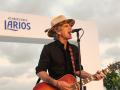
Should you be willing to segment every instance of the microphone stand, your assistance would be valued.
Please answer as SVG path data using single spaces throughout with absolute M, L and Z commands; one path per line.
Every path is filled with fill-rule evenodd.
M 84 33 L 84 31 L 85 30 L 81 29 L 83 32 L 81 36 L 79 34 L 79 31 L 76 32 L 77 36 L 77 40 L 78 48 L 79 56 L 79 60 L 80 72 L 80 78 L 79 76 L 80 80 L 80 90 L 86 90 L 86 86 L 85 85 L 82 89 L 83 84 L 82 86 L 81 72 L 82 68 L 81 67 L 81 55 L 80 44 L 80 40 Z M 78 37 L 80 36 L 80 38 Z

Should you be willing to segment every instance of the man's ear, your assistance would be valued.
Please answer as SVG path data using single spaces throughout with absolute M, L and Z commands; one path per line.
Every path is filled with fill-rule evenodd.
M 60 31 L 56 31 L 56 32 L 59 36 L 61 33 Z
M 60 33 L 62 32 L 58 32 L 58 35 L 62 34 Z

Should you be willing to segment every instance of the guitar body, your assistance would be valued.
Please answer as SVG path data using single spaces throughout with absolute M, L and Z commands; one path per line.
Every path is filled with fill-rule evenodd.
M 35 90 L 61 90 L 51 85 L 44 82 L 38 84 L 32 89 Z M 120 69 L 120 62 L 117 62 L 113 64 L 108 66 L 109 67 L 101 70 L 103 71 L 101 71 L 104 75 L 108 75 L 106 74 L 109 73 L 114 70 Z M 65 75 L 61 78 L 58 80 L 63 81 L 64 81 L 70 84 L 74 84 L 72 85 L 76 86 L 75 83 L 77 83 L 77 82 L 74 76 L 70 74 L 67 74 Z M 95 80 L 94 77 L 94 75 L 91 76 L 87 78 L 82 80 L 82 85 L 86 84 L 93 80 Z M 78 90 L 78 87 L 77 89 L 75 88 L 74 90 Z
M 59 89 L 51 85 L 44 82 L 40 83 L 39 83 L 32 89 L 35 90 L 59 90 Z M 67 74 L 63 76 L 63 77 L 58 80 L 63 81 L 64 81 L 70 84 L 76 83 L 76 80 L 74 76 L 70 74 Z

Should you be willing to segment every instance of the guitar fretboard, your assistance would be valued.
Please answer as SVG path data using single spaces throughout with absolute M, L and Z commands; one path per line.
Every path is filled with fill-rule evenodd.
M 94 80 L 95 80 L 95 79 L 94 75 L 91 76 L 87 78 L 83 79 L 82 80 L 82 85 L 84 85 Z M 106 68 L 101 71 L 106 77 L 107 73 L 109 73 L 111 70 L 108 68 Z M 79 82 L 78 82 L 79 84 L 81 83 Z

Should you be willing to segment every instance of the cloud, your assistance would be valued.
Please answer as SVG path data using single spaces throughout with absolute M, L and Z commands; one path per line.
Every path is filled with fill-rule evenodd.
M 22 42 L 22 45 L 17 43 L 12 43 L 4 42 L 6 43 L 1 43 L 0 46 L 1 47 L 0 50 L 0 63 L 1 61 L 0 66 L 0 90 L 31 90 L 35 84 L 37 80 L 37 77 L 35 73 L 35 68 L 38 62 L 39 58 L 34 58 L 31 62 L 31 58 L 30 60 L 27 60 L 24 62 L 25 61 L 19 62 L 13 60 L 15 59 L 11 58 L 11 60 L 10 61 L 10 57 L 15 57 L 18 58 L 12 53 L 11 55 L 11 49 L 14 53 L 14 51 L 19 52 L 21 51 L 21 53 L 29 49 L 33 50 L 33 48 L 31 48 L 36 46 L 38 45 L 27 44 L 23 44 Z M 35 52 L 33 53 L 39 57 L 39 56 L 40 55 Z M 9 55 L 9 58 L 4 58 L 6 57 L 1 58 L 2 56 L 6 56 L 8 57 Z M 24 48 L 23 47 L 25 48 L 23 49 L 19 50 L 20 48 Z M 24 47 L 28 47 L 29 47 L 30 48 L 26 48 Z M 30 47 L 27 45 L 29 45 L 31 45 Z M 24 57 L 23 59 L 25 60 Z M 8 54 L 7 52 L 8 50 Z M 24 52 L 23 54 L 25 54 Z M 11 47 L 13 48 L 10 48 Z M 39 48 L 38 49 L 39 51 Z
M 12 65 L 12 64 L 9 66 L 0 66 L 0 72 L 1 70 L 0 75 L 0 79 L 2 77 L 6 77 L 15 78 L 22 75 L 22 74 L 26 74 L 24 73 L 28 72 L 29 69 L 27 65 L 26 66 L 24 65 Z
M 120 60 L 120 54 L 119 56 L 120 52 L 120 47 L 118 46 L 114 46 L 114 47 L 107 49 L 105 53 L 104 52 L 102 57 L 107 59 L 108 58 L 112 58 L 116 60 Z
M 35 84 L 37 80 L 38 77 L 37 76 L 35 73 L 35 68 L 39 60 L 41 50 L 42 50 L 43 45 L 35 44 L 16 43 L 2 42 L 0 42 L 0 90 L 31 90 Z
M 0 90 L 32 90 L 32 89 L 34 86 L 36 82 L 36 78 L 34 77 L 28 77 L 27 75 L 23 75 L 17 78 L 7 78 L 9 77 L 4 78 L 0 78 Z
M 120 40 L 120 24 L 119 26 L 120 20 L 120 8 L 119 10 L 120 6 L 120 1 L 114 2 L 114 0 L 110 0 L 110 1 L 103 0 L 102 2 L 98 0 L 94 0 L 94 2 L 88 1 L 85 3 L 85 1 L 79 2 L 81 3 L 76 3 L 74 6 L 66 8 L 65 10 L 68 14 L 68 15 L 72 17 L 77 18 L 80 20 L 91 20 L 96 22 L 98 28 L 99 36 L 99 37 L 101 41 L 105 41 L 106 39 L 112 42 L 116 42 L 116 41 Z
M 38 64 L 36 63 L 38 62 L 34 61 L 31 63 L 32 62 L 28 62 L 28 64 L 9 64 L 8 66 L 4 65 L 0 66 L 0 90 L 26 90 L 24 89 L 28 90 L 31 90 L 35 84 L 37 80 L 38 77 L 37 76 L 35 73 L 35 64 Z M 32 64 L 33 62 L 34 64 Z
M 6 0 L 2 1 L 4 0 L 0 0 L 0 10 L 4 11 L 17 12 L 23 13 L 36 14 L 44 15 L 48 16 L 48 13 L 46 13 L 50 10 L 48 10 L 51 5 L 52 7 L 52 2 L 51 2 L 48 0 L 35 0 L 37 1 L 31 0 L 24 0 L 26 1 L 22 0 L 10 0 L 4 1 Z
M 5 43 L 1 43 L 0 46 L 0 57 L 3 58 L 1 57 L 6 57 L 10 62 L 15 63 L 25 63 L 33 61 L 35 59 L 39 59 L 40 53 L 42 49 L 43 45 L 35 44 L 30 44 L 16 43 L 9 43 L 3 42 Z
M 98 25 L 99 29 L 100 40 L 102 41 L 111 42 L 119 42 L 120 38 L 120 30 L 119 32 L 120 28 L 120 24 L 119 26 L 120 21 L 120 20 L 119 20 L 116 18 L 111 18 L 111 19 L 104 21 L 98 22 L 100 23 L 102 23 Z

